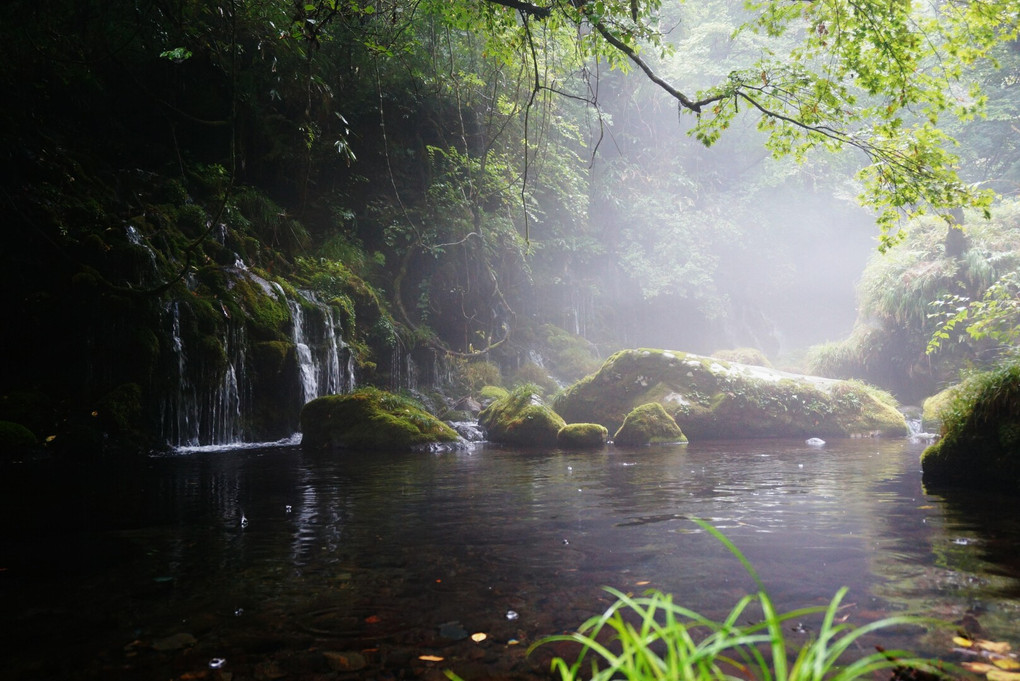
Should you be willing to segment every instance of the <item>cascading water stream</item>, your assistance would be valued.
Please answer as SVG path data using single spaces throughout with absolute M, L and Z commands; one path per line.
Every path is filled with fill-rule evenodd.
M 161 413 L 163 437 L 171 446 L 180 447 L 203 445 L 226 445 L 239 441 L 243 436 L 243 418 L 250 401 L 250 385 L 245 368 L 247 349 L 246 335 L 242 326 L 231 323 L 219 341 L 226 357 L 226 362 L 221 374 L 205 387 L 199 386 L 195 378 L 208 376 L 202 363 L 190 360 L 181 331 L 181 304 L 175 301 L 167 304 L 165 311 L 169 318 L 171 347 L 176 357 L 176 376 L 172 377 L 177 389 L 167 396 L 162 405 Z
M 182 314 L 189 303 L 185 301 L 168 302 L 164 310 L 172 360 L 166 368 L 170 388 L 166 390 L 160 414 L 164 442 L 177 449 L 213 446 L 240 446 L 253 438 L 256 402 L 279 400 L 272 408 L 292 411 L 295 419 L 302 405 L 319 396 L 349 392 L 356 387 L 353 354 L 343 339 L 342 329 L 332 307 L 318 298 L 314 292 L 304 290 L 289 296 L 280 284 L 269 282 L 244 268 L 234 268 L 233 275 L 254 280 L 265 294 L 286 305 L 290 315 L 290 332 L 296 360 L 296 377 L 282 379 L 293 387 L 293 397 L 253 395 L 253 378 L 250 374 L 251 358 L 243 321 L 231 319 L 224 308 L 223 321 L 225 330 L 216 341 L 191 339 L 182 332 Z M 210 346 L 216 343 L 223 353 L 213 353 L 224 359 L 209 365 Z M 267 430 L 264 426 L 259 433 L 283 437 L 291 433 L 278 433 L 279 426 Z

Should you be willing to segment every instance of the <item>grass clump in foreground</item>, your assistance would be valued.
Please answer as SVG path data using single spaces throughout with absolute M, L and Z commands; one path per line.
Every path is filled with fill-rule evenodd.
M 937 663 L 915 657 L 904 651 L 880 650 L 845 664 L 840 658 L 865 635 L 889 626 L 931 624 L 934 620 L 910 616 L 894 616 L 857 627 L 837 621 L 836 615 L 847 589 L 841 588 L 828 605 L 778 613 L 754 567 L 729 539 L 705 521 L 694 521 L 717 538 L 739 559 L 759 587 L 757 593 L 743 597 L 721 623 L 673 603 L 672 596 L 654 590 L 636 597 L 608 588 L 618 600 L 601 615 L 588 619 L 577 632 L 547 637 L 530 648 L 558 641 L 578 643 L 582 648 L 573 663 L 556 657 L 551 667 L 564 681 L 625 679 L 631 681 L 688 681 L 757 679 L 763 681 L 852 681 L 880 671 L 914 670 L 917 675 L 943 675 Z M 817 636 L 796 650 L 786 642 L 784 631 L 790 622 L 818 612 L 824 615 Z M 764 618 L 760 623 L 742 624 L 747 610 L 754 603 L 761 608 Z

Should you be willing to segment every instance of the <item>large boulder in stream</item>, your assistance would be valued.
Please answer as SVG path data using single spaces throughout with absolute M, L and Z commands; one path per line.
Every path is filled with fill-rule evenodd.
M 541 400 L 537 386 L 526 383 L 493 402 L 479 414 L 479 425 L 484 428 L 490 441 L 521 446 L 556 446 L 558 433 L 566 424 L 562 418 Z
M 437 444 L 458 442 L 460 438 L 455 431 L 412 400 L 373 388 L 362 388 L 349 394 L 320 397 L 307 403 L 301 411 L 302 446 L 311 450 L 336 449 L 367 450 L 400 450 L 426 448 Z
M 652 402 L 660 404 L 691 440 L 778 437 L 843 437 L 873 435 L 906 436 L 910 430 L 890 395 L 861 383 L 801 375 L 758 366 L 752 366 L 684 352 L 649 349 L 622 350 L 606 360 L 601 369 L 562 392 L 551 405 L 566 421 L 602 423 L 613 433 L 635 407 Z

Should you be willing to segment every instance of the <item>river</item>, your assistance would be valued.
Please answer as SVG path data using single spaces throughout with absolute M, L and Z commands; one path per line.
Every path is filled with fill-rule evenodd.
M 211 679 L 440 678 L 447 667 L 466 677 L 540 678 L 553 649 L 528 657 L 526 647 L 541 637 L 574 628 L 612 602 L 603 586 L 634 592 L 654 588 L 673 593 L 677 602 L 719 619 L 755 584 L 728 550 L 689 519 L 707 518 L 749 557 L 781 611 L 827 603 L 841 586 L 850 587 L 841 612 L 854 625 L 896 612 L 929 615 L 980 631 L 987 638 L 1020 644 L 1020 519 L 1017 499 L 988 493 L 946 497 L 923 490 L 918 460 L 924 444 L 908 440 L 852 439 L 811 446 L 799 441 L 722 442 L 593 452 L 515 451 L 489 445 L 440 454 L 371 453 L 309 454 L 297 447 L 229 448 L 87 464 L 47 461 L 7 465 L 0 472 L 0 639 L 5 650 L 0 679 Z M 951 631 L 893 629 L 879 642 L 947 658 Z M 790 633 L 795 643 L 817 624 L 809 619 Z

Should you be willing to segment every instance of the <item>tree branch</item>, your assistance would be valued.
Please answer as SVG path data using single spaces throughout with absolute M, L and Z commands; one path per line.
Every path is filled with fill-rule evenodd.
M 514 9 L 526 16 L 533 16 L 539 19 L 545 19 L 551 16 L 553 10 L 551 6 L 541 6 L 518 0 L 485 0 L 488 2 L 500 5 Z

